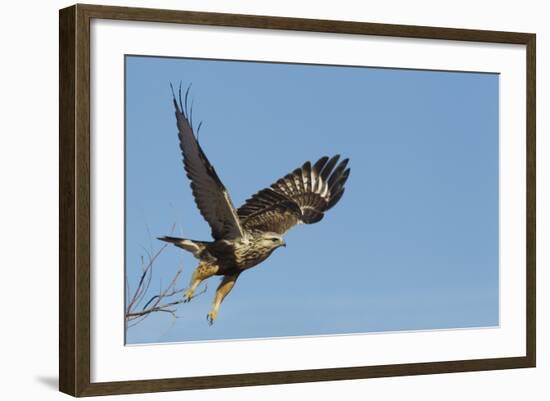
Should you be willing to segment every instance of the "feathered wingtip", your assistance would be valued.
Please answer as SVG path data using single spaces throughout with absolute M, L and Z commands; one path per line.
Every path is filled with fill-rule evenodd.
M 176 96 L 172 82 L 170 82 L 170 87 L 173 99 L 173 103 L 176 109 L 176 111 L 181 113 L 185 115 L 186 117 L 187 103 L 188 95 L 192 84 L 189 85 L 186 91 L 185 96 L 185 107 L 183 106 L 182 97 L 182 82 L 180 81 L 178 89 L 178 98 L 176 98 Z
M 182 82 L 180 81 L 178 88 L 178 96 L 176 96 L 172 82 L 170 82 L 170 88 L 172 93 L 173 101 L 174 106 L 176 110 L 176 116 L 181 115 L 186 120 L 193 131 L 195 131 L 193 125 L 193 108 L 194 100 L 192 99 L 189 105 L 189 95 L 192 83 L 188 86 L 182 99 Z M 203 122 L 200 121 L 197 127 L 196 133 L 197 139 Z
M 342 197 L 345 190 L 344 186 L 350 174 L 350 168 L 348 167 L 349 160 L 348 158 L 344 159 L 338 163 L 340 157 L 339 153 L 331 158 L 327 156 L 322 157 L 314 164 L 313 169 L 322 179 L 326 183 L 330 196 L 325 210 L 328 210 L 335 206 Z

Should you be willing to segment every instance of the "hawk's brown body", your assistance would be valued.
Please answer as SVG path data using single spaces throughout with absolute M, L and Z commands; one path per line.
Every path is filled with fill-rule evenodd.
M 171 242 L 183 249 L 190 250 L 188 244 L 191 242 L 200 249 L 195 256 L 199 259 L 204 266 L 216 266 L 216 271 L 215 275 L 235 275 L 264 261 L 277 247 L 286 245 L 280 236 L 274 233 L 272 237 L 268 237 L 268 242 L 265 241 L 265 232 L 255 230 L 250 232 L 248 238 L 236 241 L 220 240 L 211 242 L 190 240 L 172 237 L 162 237 L 161 239 L 167 242 Z
M 348 160 L 343 160 L 338 164 L 339 156 L 321 158 L 314 164 L 307 162 L 269 187 L 258 192 L 249 199 L 236 211 L 225 188 L 197 141 L 181 99 L 181 87 L 179 103 L 174 99 L 179 138 L 185 170 L 191 181 L 191 187 L 199 210 L 212 229 L 213 241 L 200 241 L 171 237 L 160 238 L 192 253 L 199 261 L 199 265 L 193 273 L 189 288 L 185 294 L 186 300 L 191 300 L 196 289 L 203 280 L 214 275 L 222 275 L 223 279 L 217 290 L 212 308 L 207 317 L 211 324 L 216 319 L 220 304 L 233 287 L 237 279 L 242 272 L 263 262 L 275 249 L 286 245 L 281 236 L 298 223 L 311 224 L 321 221 L 325 212 L 338 203 L 344 192 L 344 185 L 349 175 Z M 184 99 L 187 106 L 187 92 Z

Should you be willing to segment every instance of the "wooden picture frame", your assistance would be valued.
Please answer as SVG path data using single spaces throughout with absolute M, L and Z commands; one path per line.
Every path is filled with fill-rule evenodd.
M 59 46 L 60 50 L 59 89 L 60 93 L 59 114 L 60 133 L 59 200 L 60 231 L 59 242 L 60 261 L 59 270 L 59 391 L 75 396 L 88 396 L 112 394 L 135 393 L 336 380 L 533 367 L 536 362 L 536 333 L 535 212 L 535 115 L 535 34 L 352 22 L 167 10 L 85 5 L 78 4 L 61 10 L 59 16 Z M 526 258 L 525 263 L 526 295 L 525 356 L 461 360 L 288 371 L 262 372 L 208 376 L 104 382 L 91 382 L 90 277 L 90 220 L 91 216 L 90 167 L 90 23 L 92 19 L 100 19 L 247 28 L 379 36 L 524 45 L 526 49 L 526 194 Z

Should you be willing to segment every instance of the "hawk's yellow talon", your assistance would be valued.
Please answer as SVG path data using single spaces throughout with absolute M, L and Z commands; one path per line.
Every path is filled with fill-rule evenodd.
M 189 302 L 192 298 L 194 294 L 194 292 L 193 290 L 189 290 L 185 292 L 183 298 L 184 298 L 184 302 Z
M 217 311 L 210 311 L 207 315 L 207 319 L 210 325 L 212 325 L 217 317 Z

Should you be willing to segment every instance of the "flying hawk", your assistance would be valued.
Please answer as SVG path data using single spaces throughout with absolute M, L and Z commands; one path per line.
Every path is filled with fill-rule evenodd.
M 213 241 L 200 241 L 166 236 L 159 239 L 173 244 L 192 253 L 200 262 L 193 274 L 189 286 L 184 295 L 186 301 L 191 300 L 196 289 L 202 281 L 214 275 L 222 275 L 223 279 L 217 289 L 212 307 L 206 318 L 212 325 L 218 314 L 220 304 L 234 286 L 239 275 L 244 271 L 261 263 L 276 249 L 286 245 L 282 235 L 295 225 L 303 223 L 312 224 L 320 221 L 326 211 L 333 207 L 341 198 L 344 192 L 344 185 L 349 176 L 348 159 L 343 160 L 338 164 L 339 156 L 321 158 L 313 165 L 308 161 L 267 188 L 261 190 L 248 199 L 239 209 L 235 208 L 227 191 L 199 144 L 192 127 L 192 113 L 187 113 L 188 88 L 183 103 L 179 86 L 179 104 L 172 90 L 178 131 L 179 143 L 183 159 L 184 168 L 191 183 L 192 192 L 199 211 L 210 226 Z

